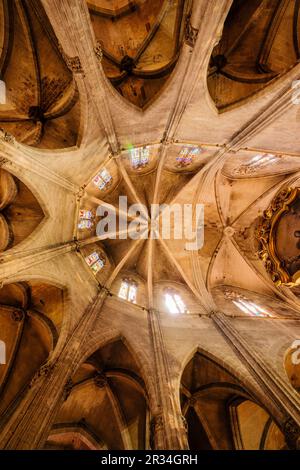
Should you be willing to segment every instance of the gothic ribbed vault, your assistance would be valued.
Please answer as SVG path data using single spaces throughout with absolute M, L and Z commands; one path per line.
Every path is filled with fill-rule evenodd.
M 0 340 L 6 344 L 6 364 L 0 363 L 0 448 L 17 449 L 293 449 L 300 445 L 299 365 L 292 362 L 300 333 L 298 191 L 300 186 L 299 89 L 299 1 L 255 0 L 140 1 L 116 0 L 4 0 L 0 2 L 0 86 L 6 85 L 6 102 L 0 105 Z M 189 206 L 192 216 L 187 228 L 195 230 L 197 204 L 204 204 L 204 245 L 187 250 L 188 236 L 165 238 L 160 234 L 166 211 L 156 215 L 158 235 L 154 237 L 150 222 L 152 204 Z M 140 217 L 148 225 L 139 238 L 124 237 L 125 229 L 136 219 L 133 211 L 121 226 L 126 210 L 119 205 L 120 196 L 127 197 L 127 205 L 140 204 Z M 97 226 L 113 206 L 118 218 L 107 239 L 97 232 Z M 171 217 L 171 232 L 179 228 Z

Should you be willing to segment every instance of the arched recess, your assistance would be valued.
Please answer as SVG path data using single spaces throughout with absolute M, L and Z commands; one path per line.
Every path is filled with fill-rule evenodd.
M 50 354 L 54 349 L 57 343 L 62 326 L 65 294 L 63 289 L 39 281 L 31 280 L 24 282 L 17 282 L 4 285 L 0 290 L 0 337 L 6 347 L 6 353 L 5 364 L 0 364 L 0 427 L 8 419 L 17 404 L 26 391 L 32 379 L 43 363 L 47 361 Z
M 0 168 L 0 251 L 4 251 L 15 246 L 19 243 L 27 238 L 37 227 L 43 219 L 44 214 L 36 198 L 24 183 L 7 171 Z
M 73 146 L 77 143 L 80 121 L 80 107 L 77 88 L 71 72 L 64 61 L 63 53 L 41 3 L 37 0 L 0 0 L 0 79 L 5 83 L 6 91 L 6 101 L 0 105 L 0 127 L 14 136 L 18 141 L 34 147 L 50 149 L 63 148 Z
M 254 94 L 285 73 L 300 60 L 300 2 L 296 0 L 234 0 L 224 25 L 222 37 L 212 54 L 208 71 L 208 85 L 209 91 L 219 111 L 223 111 L 230 106 L 236 105 Z
M 102 64 L 106 75 L 119 93 L 129 101 L 140 108 L 144 108 L 154 98 L 170 76 L 178 60 L 183 39 L 185 22 L 184 20 L 190 7 L 191 2 L 187 0 L 179 0 L 170 2 L 169 0 L 88 0 L 87 2 L 95 35 L 101 46 L 103 53 Z
M 274 421 L 267 412 L 255 399 L 232 373 L 211 358 L 197 351 L 185 368 L 181 380 L 181 400 L 182 412 L 187 422 L 189 446 L 191 450 L 219 450 L 242 449 L 248 450 L 261 449 L 271 449 L 278 450 L 286 447 L 283 435 Z
M 76 424 L 55 425 L 52 430 L 45 445 L 45 450 L 106 450 L 105 444 L 101 441 L 99 442 L 98 436 L 94 435 L 93 431 L 89 430 L 85 423 L 81 422 Z
M 124 450 L 149 448 L 148 421 L 149 417 L 147 392 L 140 368 L 122 339 L 119 339 L 97 350 L 82 364 L 67 385 L 67 391 L 66 400 L 59 411 L 45 446 L 48 449 L 82 449 L 86 446 L 95 449 Z M 83 435 L 88 441 L 83 444 Z

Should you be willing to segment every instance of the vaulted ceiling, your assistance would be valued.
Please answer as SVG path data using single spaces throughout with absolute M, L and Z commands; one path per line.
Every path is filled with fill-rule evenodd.
M 179 0 L 170 2 L 166 0 L 155 0 L 151 2 L 141 0 L 114 2 L 103 0 L 87 1 L 95 36 L 101 46 L 103 55 L 102 65 L 106 75 L 119 93 L 135 105 L 143 108 L 153 99 L 164 85 L 174 68 L 179 57 L 183 34 L 184 19 L 189 1 Z
M 137 363 L 128 350 L 124 343 L 121 339 L 95 352 L 80 368 L 72 379 L 68 396 L 57 416 L 56 421 L 46 444 L 46 448 L 57 449 L 74 449 L 74 434 L 76 436 L 75 443 L 84 440 L 85 435 L 91 449 L 113 449 L 117 450 L 132 449 L 145 449 L 147 444 L 147 396 L 144 383 Z

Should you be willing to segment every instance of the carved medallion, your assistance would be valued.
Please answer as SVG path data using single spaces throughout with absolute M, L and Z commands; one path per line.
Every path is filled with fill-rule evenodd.
M 300 285 L 300 188 L 286 188 L 278 193 L 266 211 L 264 211 L 262 219 L 256 232 L 256 236 L 259 243 L 259 248 L 258 255 L 263 262 L 267 271 L 271 277 L 276 286 L 281 286 L 294 287 Z

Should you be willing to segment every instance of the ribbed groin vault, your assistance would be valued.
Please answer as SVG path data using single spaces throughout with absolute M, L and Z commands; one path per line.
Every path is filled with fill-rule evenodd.
M 300 448 L 300 132 L 300 67 L 299 63 L 300 7 L 299 0 L 88 0 L 0 0 L 0 449 L 119 450 L 141 449 L 244 450 L 287 450 Z M 202 234 L 193 240 L 203 205 Z M 168 212 L 175 204 L 181 215 Z M 170 237 L 164 224 L 169 219 Z M 108 214 L 116 215 L 108 224 Z

